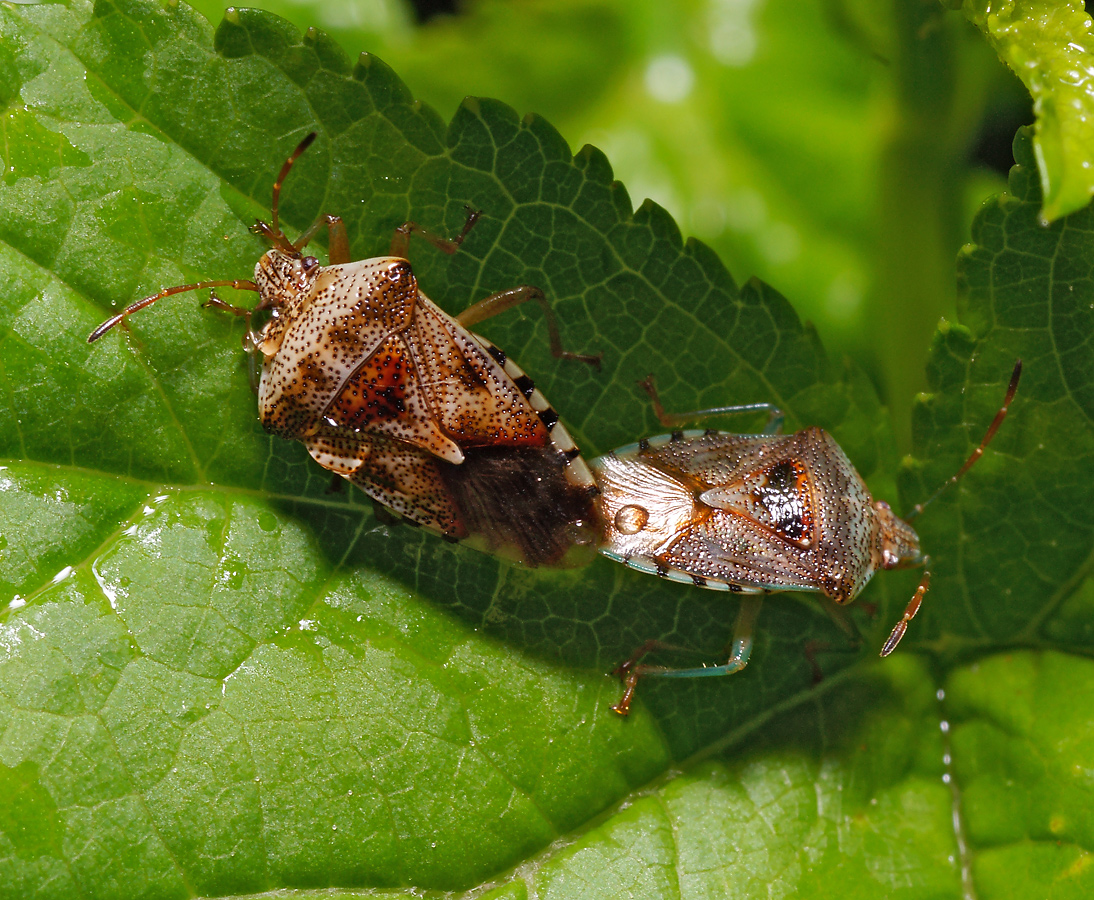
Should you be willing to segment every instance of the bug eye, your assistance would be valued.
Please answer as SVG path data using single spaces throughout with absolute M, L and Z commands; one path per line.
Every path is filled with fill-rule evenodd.
M 317 258 L 312 256 L 302 258 L 302 265 L 305 271 L 309 272 L 314 268 L 320 264 Z

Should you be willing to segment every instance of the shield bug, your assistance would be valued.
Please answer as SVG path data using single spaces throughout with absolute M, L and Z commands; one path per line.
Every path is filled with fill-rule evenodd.
M 311 132 L 286 160 L 273 186 L 270 225 L 260 220 L 251 228 L 272 244 L 255 266 L 253 280 L 214 280 L 166 288 L 134 303 L 96 328 L 87 340 L 93 342 L 138 311 L 169 295 L 209 288 L 208 305 L 247 318 L 244 342 L 261 367 L 257 388 L 260 421 L 268 432 L 303 443 L 317 463 L 354 483 L 380 505 L 448 539 L 476 538 L 489 550 L 533 566 L 568 562 L 571 551 L 595 545 L 594 479 L 565 428 L 529 377 L 493 344 L 468 330 L 471 325 L 530 299 L 543 307 L 554 355 L 599 365 L 599 358 L 564 352 L 550 306 L 540 289 L 524 285 L 490 295 L 452 319 L 423 293 L 407 258 L 410 236 L 416 233 L 446 253 L 455 253 L 480 214 L 469 210 L 463 230 L 454 240 L 442 240 L 410 221 L 396 229 L 388 256 L 351 261 L 346 227 L 338 216 L 323 216 L 293 242 L 280 229 L 278 209 L 281 188 L 295 162 L 317 136 Z M 258 292 L 260 300 L 253 309 L 230 306 L 215 295 L 221 285 Z M 325 226 L 329 235 L 329 266 L 304 252 L 308 242 Z M 255 312 L 268 312 L 269 318 L 257 331 L 251 323 Z
M 861 477 L 832 436 L 815 426 L 787 436 L 773 433 L 740 435 L 716 431 L 678 431 L 617 450 L 591 462 L 601 493 L 599 502 L 605 530 L 600 552 L 633 568 L 676 581 L 743 594 L 728 661 L 722 665 L 674 670 L 640 663 L 643 656 L 662 645 L 649 641 L 616 670 L 625 683 L 624 695 L 613 710 L 626 716 L 638 679 L 645 674 L 672 677 L 711 677 L 739 672 L 748 662 L 761 595 L 779 590 L 822 593 L 833 616 L 855 639 L 859 633 L 842 608 L 853 601 L 877 570 L 923 565 L 925 573 L 906 609 L 881 650 L 883 658 L 893 652 L 919 608 L 930 581 L 929 562 L 909 521 L 972 467 L 996 433 L 1018 388 L 1022 362 L 1016 364 L 1002 405 L 980 443 L 958 472 L 904 520 L 896 516 L 886 502 L 873 499 Z M 663 425 L 699 416 L 666 417 L 651 382 L 645 383 Z M 727 407 L 705 413 L 738 411 Z

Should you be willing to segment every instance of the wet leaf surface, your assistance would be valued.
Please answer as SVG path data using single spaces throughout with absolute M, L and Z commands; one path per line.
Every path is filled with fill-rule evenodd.
M 1085 210 L 1043 229 L 1027 137 L 1007 196 L 986 210 L 961 265 L 963 320 L 938 334 L 929 371 L 933 393 L 916 408 L 916 455 L 899 473 L 905 502 L 922 501 L 972 451 L 996 409 L 1016 356 L 1027 366 L 1011 415 L 981 465 L 916 523 L 934 560 L 935 584 L 900 653 L 883 663 L 870 661 L 919 577 L 911 571 L 878 577 L 854 612 L 868 639 L 860 654 L 841 652 L 843 634 L 806 598 L 780 595 L 765 603 L 752 665 L 723 681 L 644 683 L 629 721 L 608 711 L 620 688 L 605 672 L 651 636 L 718 658 L 737 610 L 732 598 L 650 578 L 601 559 L 581 571 L 522 571 L 405 528 L 380 525 L 359 492 L 336 494 L 302 446 L 266 436 L 257 423 L 238 322 L 201 308 L 194 294 L 165 300 L 90 347 L 85 336 L 113 310 L 162 286 L 200 278 L 247 278 L 264 246 L 245 226 L 269 211 L 270 184 L 283 159 L 308 130 L 320 133 L 285 185 L 283 221 L 301 231 L 322 211 L 345 216 L 356 257 L 385 253 L 392 228 L 408 219 L 455 233 L 469 203 L 485 214 L 455 257 L 415 244 L 411 258 L 426 293 L 453 313 L 497 289 L 530 282 L 548 292 L 569 345 L 605 355 L 603 371 L 552 359 L 538 311 L 511 313 L 481 327 L 534 377 L 590 456 L 660 430 L 634 382 L 653 370 L 672 409 L 766 400 L 787 410 L 790 428 L 816 423 L 832 430 L 878 494 L 894 500 L 898 467 L 888 420 L 862 373 L 832 361 L 782 296 L 756 280 L 738 286 L 709 249 L 683 240 L 670 216 L 651 203 L 636 209 L 598 150 L 571 151 L 550 125 L 488 100 L 466 102 L 449 123 L 416 102 L 379 59 L 351 63 L 336 46 L 259 12 L 238 10 L 214 29 L 182 5 L 103 3 L 0 8 L 0 93 L 4 98 L 0 227 L 0 600 L 9 603 L 0 627 L 0 897 L 187 897 L 326 888 L 462 890 L 497 879 L 496 897 L 742 896 L 961 896 L 963 875 L 982 898 L 1051 876 L 1061 896 L 1086 894 L 1092 836 L 1082 801 L 1089 773 L 1089 588 L 1082 583 L 1092 548 L 1092 218 Z M 801 645 L 810 638 L 834 645 L 820 657 L 828 678 L 814 689 Z

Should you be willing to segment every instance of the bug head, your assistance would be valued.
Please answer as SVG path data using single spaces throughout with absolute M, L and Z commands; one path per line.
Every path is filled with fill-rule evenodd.
M 888 503 L 881 501 L 876 501 L 872 504 L 877 528 L 877 545 L 876 550 L 879 556 L 879 568 L 890 569 L 921 564 L 923 559 L 918 535 L 912 527 L 893 512 Z
M 261 256 L 255 268 L 255 282 L 267 304 L 275 310 L 293 310 L 307 297 L 321 268 L 316 257 L 302 256 L 299 251 L 289 253 L 278 247 L 273 247 Z

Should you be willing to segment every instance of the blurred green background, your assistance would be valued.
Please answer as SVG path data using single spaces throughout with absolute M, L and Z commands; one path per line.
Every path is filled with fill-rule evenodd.
M 939 317 L 955 315 L 954 259 L 983 200 L 1003 189 L 1015 129 L 1033 120 L 1030 97 L 971 24 L 932 0 L 479 0 L 265 0 L 261 5 L 304 28 L 316 27 L 334 36 L 352 57 L 365 50 L 389 62 L 418 98 L 449 118 L 465 94 L 493 97 L 551 120 L 575 150 L 589 142 L 604 150 L 636 206 L 647 196 L 668 209 L 684 232 L 715 247 L 739 282 L 755 274 L 788 296 L 802 317 L 814 323 L 830 353 L 849 355 L 870 373 L 893 413 L 899 439 L 907 446 L 909 403 L 925 385 L 922 364 Z M 218 0 L 195 0 L 194 5 L 216 23 L 225 9 Z

